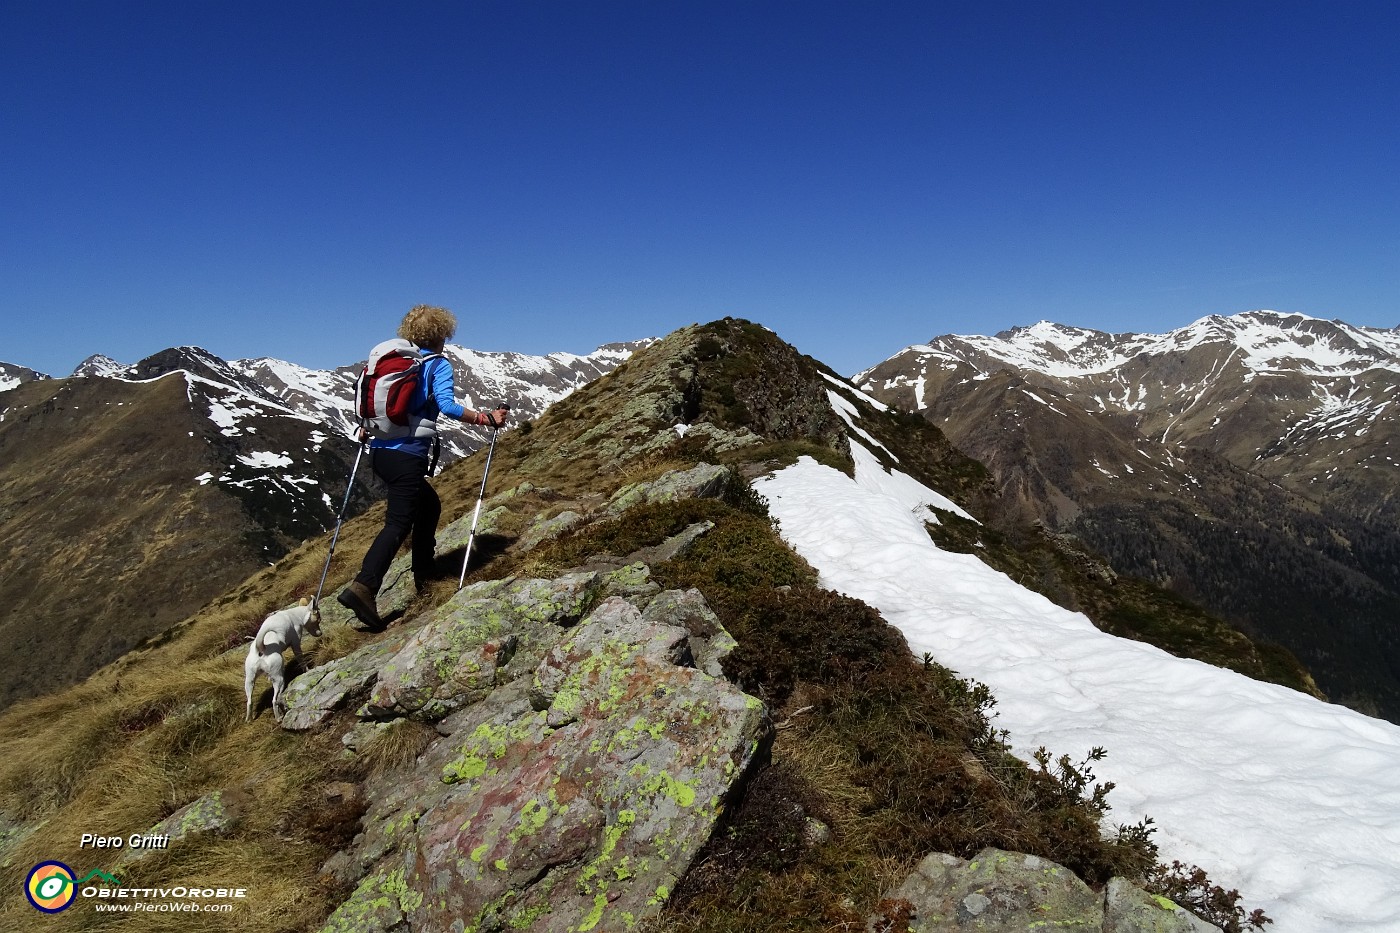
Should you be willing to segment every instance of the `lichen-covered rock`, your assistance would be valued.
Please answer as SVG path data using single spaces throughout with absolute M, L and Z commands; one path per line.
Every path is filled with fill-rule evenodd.
M 474 505 L 472 509 L 440 530 L 436 537 L 435 555 L 440 556 L 465 549 L 472 534 L 472 521 L 476 511 Z M 511 514 L 509 508 L 500 501 L 512 498 L 513 490 L 483 503 L 481 514 L 477 518 L 476 535 L 481 536 L 498 533 L 501 526 Z
M 1104 923 L 1104 900 L 1066 868 L 1042 858 L 987 848 L 969 862 L 944 854 L 929 855 L 906 881 L 881 902 L 881 914 L 871 918 L 868 929 L 882 933 L 950 933 L 975 930 L 984 933 L 1024 933 L 1031 930 L 1068 930 L 1101 931 Z
M 618 597 L 610 597 L 599 605 L 590 617 L 588 626 L 581 628 L 547 654 L 535 672 L 531 695 L 537 709 L 549 711 L 547 722 L 553 729 L 576 720 L 580 714 L 584 690 L 611 694 L 619 688 L 607 678 L 626 676 L 624 665 L 642 657 L 667 665 L 694 667 L 688 633 L 683 627 L 645 619 L 633 605 Z
M 702 463 L 688 470 L 669 472 L 650 482 L 633 484 L 624 487 L 617 492 L 608 503 L 606 510 L 609 515 L 619 515 L 628 509 L 641 504 L 670 502 L 690 498 L 716 498 L 722 494 L 730 475 L 730 470 L 722 466 Z
M 675 446 L 684 440 L 694 444 L 698 441 L 711 456 L 762 443 L 764 439 L 747 427 L 741 426 L 733 430 L 727 430 L 706 422 L 697 422 L 690 424 L 679 424 L 662 429 L 637 447 L 638 456 L 655 455 Z
M 237 828 L 249 803 L 241 794 L 226 791 L 217 791 L 199 798 L 171 815 L 147 831 L 146 836 L 166 839 L 166 844 L 159 847 L 126 848 L 118 861 L 118 866 L 134 864 L 157 852 L 161 852 L 193 837 L 211 835 L 225 835 Z
M 525 551 L 531 550 L 545 541 L 550 540 L 580 525 L 585 517 L 576 511 L 566 510 L 550 518 L 535 520 L 521 537 L 518 548 Z
M 1102 933 L 1221 933 L 1220 928 L 1204 921 L 1164 897 L 1150 894 L 1122 878 L 1112 878 L 1105 891 L 1105 919 Z
M 1042 858 L 985 848 L 970 862 L 945 854 L 930 854 L 898 888 L 888 894 L 866 926 L 871 933 L 958 933 L 977 930 L 986 933 L 1019 933 L 1046 930 L 1078 930 L 1087 933 L 1221 933 L 1220 929 L 1202 920 L 1167 899 L 1147 893 L 1123 878 L 1112 878 L 1102 896 L 1093 892 L 1066 868 Z
M 405 911 L 416 905 L 417 897 L 404 885 L 404 868 L 393 869 L 365 877 L 349 900 L 338 909 L 324 928 L 325 933 L 396 933 L 407 930 Z
M 588 611 L 600 595 L 607 582 L 603 574 L 592 571 L 566 574 L 555 579 L 509 579 L 481 584 L 484 593 L 492 595 L 492 585 L 501 588 L 500 598 L 518 618 L 531 622 L 546 622 L 567 627 L 578 622 Z
M 375 799 L 353 853 L 353 864 L 366 873 L 355 895 L 334 914 L 326 930 L 350 929 L 364 917 L 374 930 L 451 930 L 621 931 L 656 913 L 709 835 L 735 783 L 746 772 L 769 734 L 764 707 L 732 685 L 687 666 L 689 633 L 682 627 L 649 618 L 623 599 L 610 596 L 550 650 L 532 673 L 442 720 L 438 730 L 448 733 L 420 757 L 412 772 L 389 777 L 371 793 Z
M 410 636 L 397 653 L 385 663 L 362 711 L 364 717 L 382 719 L 404 716 L 427 721 L 439 720 L 457 709 L 483 699 L 492 689 L 529 669 L 561 635 L 560 629 L 582 616 L 604 585 L 603 575 L 594 571 L 566 575 L 555 580 L 517 579 L 486 582 L 467 587 L 433 612 L 429 620 Z M 511 665 L 518 655 L 525 659 L 512 669 Z
M 650 567 L 646 563 L 636 562 L 629 562 L 606 573 L 602 595 L 622 597 L 635 605 L 640 605 L 661 592 L 661 586 L 652 580 Z
M 648 603 L 643 613 L 643 619 L 678 626 L 689 633 L 689 645 L 696 667 L 713 677 L 723 677 L 722 661 L 739 646 L 710 609 L 698 589 L 684 591 L 672 590 L 661 593 Z
M 381 639 L 367 644 L 347 655 L 303 672 L 287 686 L 284 696 L 287 703 L 287 711 L 281 722 L 282 727 L 290 731 L 305 731 L 323 723 L 337 711 L 357 703 L 366 696 L 380 675 L 381 668 L 400 650 L 412 634 L 408 629 L 392 630 Z

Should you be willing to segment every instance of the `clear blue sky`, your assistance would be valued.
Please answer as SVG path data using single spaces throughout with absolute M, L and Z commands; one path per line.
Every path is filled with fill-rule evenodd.
M 1400 316 L 1400 2 L 1192 2 L 632 0 L 346 2 L 6 0 L 0 7 L 0 359 L 62 376 L 93 352 L 130 362 L 170 345 L 195 343 L 227 359 L 271 355 L 322 368 L 357 361 L 416 302 L 449 306 L 463 322 L 457 341 L 482 350 L 578 351 L 730 315 L 752 318 L 847 375 L 940 333 L 988 333 L 1044 319 L 1114 331 L 1164 332 L 1207 314 L 1270 308 L 1392 328 Z

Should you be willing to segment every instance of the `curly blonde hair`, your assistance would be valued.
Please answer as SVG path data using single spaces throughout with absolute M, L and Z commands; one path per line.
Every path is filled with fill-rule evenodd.
M 398 328 L 398 336 L 422 347 L 439 347 L 454 336 L 457 326 L 457 320 L 451 312 L 443 308 L 426 305 L 419 305 L 414 307 L 405 315 Z

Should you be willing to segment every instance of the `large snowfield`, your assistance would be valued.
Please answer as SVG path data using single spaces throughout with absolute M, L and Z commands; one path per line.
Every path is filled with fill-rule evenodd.
M 886 471 L 872 453 L 853 438 L 856 479 L 807 458 L 756 484 L 789 543 L 819 571 L 822 585 L 862 599 L 903 632 L 915 656 L 929 651 L 942 665 L 989 685 L 997 699 L 995 726 L 1009 730 L 1013 749 L 1027 761 L 1039 746 L 1079 761 L 1096 745 L 1107 749 L 1108 757 L 1092 765 L 1098 781 L 1112 781 L 1110 823 L 1131 824 L 1152 817 L 1161 858 L 1199 865 L 1224 888 L 1238 888 L 1248 909 L 1261 908 L 1273 919 L 1272 933 L 1400 932 L 1400 727 L 1275 686 L 1100 632 L 1083 615 L 1064 610 L 968 555 L 940 551 L 925 530 L 930 505 L 949 510 L 949 500 L 897 471 Z M 849 422 L 854 410 L 833 400 Z

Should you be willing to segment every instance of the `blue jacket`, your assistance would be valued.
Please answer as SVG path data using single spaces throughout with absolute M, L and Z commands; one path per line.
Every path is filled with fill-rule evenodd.
M 465 414 L 466 408 L 455 400 L 454 372 L 450 361 L 444 357 L 438 356 L 426 361 L 414 396 L 412 410 L 434 421 L 440 413 L 459 419 Z M 370 445 L 372 449 L 392 449 L 429 459 L 433 441 L 432 437 L 406 437 L 390 439 L 372 439 Z M 432 351 L 420 350 L 425 356 Z

